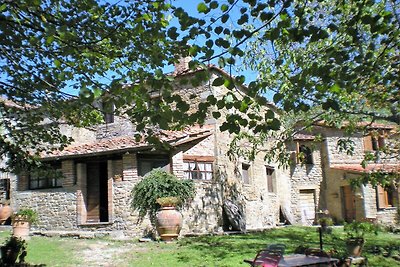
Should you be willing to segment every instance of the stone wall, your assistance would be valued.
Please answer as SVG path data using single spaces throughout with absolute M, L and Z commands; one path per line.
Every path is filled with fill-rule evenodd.
M 392 208 L 390 208 L 382 210 L 377 211 L 377 222 L 384 225 L 390 225 L 399 224 L 399 219 L 398 208 L 394 207 Z
M 328 127 L 321 127 L 317 130 L 325 137 L 325 144 L 326 148 L 325 152 L 327 153 L 327 160 L 329 165 L 340 164 L 360 164 L 364 157 L 364 148 L 363 139 L 361 134 L 354 134 L 350 137 L 345 136 L 344 131 L 340 129 L 336 129 Z M 352 155 L 348 155 L 345 151 L 339 151 L 338 146 L 338 141 L 341 139 L 348 139 L 354 144 L 354 151 Z
M 115 120 L 113 123 L 103 124 L 96 126 L 96 139 L 105 139 L 123 136 L 131 136 L 135 133 L 135 129 L 130 121 L 121 117 L 120 117 L 115 116 Z
M 76 127 L 69 125 L 64 124 L 60 125 L 60 132 L 67 136 L 72 137 L 73 139 L 72 145 L 83 143 L 89 143 L 95 141 L 96 138 L 94 129 L 90 130 L 90 129 Z
M 302 220 L 302 209 L 300 199 L 300 190 L 310 190 L 314 192 L 315 209 L 314 212 L 318 212 L 320 210 L 325 209 L 325 201 L 323 195 L 324 191 L 322 162 L 321 155 L 321 143 L 318 143 L 310 141 L 300 141 L 301 145 L 305 145 L 312 148 L 312 154 L 313 164 L 304 164 L 299 162 L 297 163 L 293 162 L 286 174 L 290 176 L 290 188 L 289 195 L 291 210 L 293 214 L 295 224 L 305 224 Z M 288 146 L 289 151 L 291 151 L 294 156 L 296 152 L 296 144 L 294 143 Z
M 355 172 L 331 169 L 330 166 L 336 164 L 360 164 L 364 157 L 364 140 L 362 134 L 354 134 L 350 139 L 354 145 L 354 151 L 353 155 L 348 155 L 344 152 L 340 152 L 337 147 L 337 141 L 341 138 L 345 138 L 344 131 L 339 129 L 327 128 L 320 128 L 325 138 L 323 149 L 323 167 L 326 183 L 326 199 L 327 207 L 333 217 L 340 219 L 344 219 L 344 197 L 341 191 L 341 186 L 349 186 L 349 180 L 357 177 L 362 174 Z M 386 224 L 394 224 L 397 211 L 397 208 L 391 208 L 383 210 L 377 210 L 376 190 L 369 185 L 358 188 L 354 191 L 355 199 L 355 209 L 356 219 L 359 220 L 366 218 L 371 218 Z

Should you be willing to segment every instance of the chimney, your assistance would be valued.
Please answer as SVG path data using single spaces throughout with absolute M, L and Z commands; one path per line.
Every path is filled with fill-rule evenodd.
M 174 72 L 174 74 L 178 74 L 186 72 L 189 70 L 189 62 L 193 59 L 189 56 L 185 57 L 181 57 L 178 61 L 174 66 L 175 67 Z

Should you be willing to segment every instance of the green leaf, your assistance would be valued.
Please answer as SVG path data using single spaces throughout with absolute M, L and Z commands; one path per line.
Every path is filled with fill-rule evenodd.
M 218 8 L 219 5 L 217 1 L 212 1 L 209 5 L 211 9 L 215 9 Z
M 217 119 L 221 117 L 221 113 L 217 111 L 216 112 L 212 112 L 212 114 L 213 118 Z
M 225 79 L 224 84 L 224 86 L 230 90 L 232 90 L 234 87 L 234 83 L 232 79 Z
M 273 16 L 274 14 L 270 12 L 262 12 L 260 16 L 260 18 L 262 21 L 266 21 L 270 20 Z
M 200 13 L 206 13 L 208 12 L 208 8 L 207 6 L 204 2 L 200 2 L 202 3 L 199 3 L 197 7 L 197 11 Z
M 224 57 L 220 57 L 218 60 L 218 64 L 220 68 L 224 68 L 226 64 L 226 62 Z
M 93 91 L 94 98 L 97 98 L 101 96 L 103 92 L 102 91 L 102 90 L 98 88 L 94 88 Z
M 49 45 L 55 40 L 55 39 L 54 35 L 51 35 L 47 37 L 46 40 L 46 44 Z
M 229 14 L 225 14 L 221 16 L 221 21 L 222 23 L 226 23 L 229 18 Z
M 269 125 L 272 130 L 279 130 L 280 126 L 281 126 L 281 122 L 276 118 L 274 118 L 269 124 Z
M 189 55 L 194 56 L 196 56 L 198 52 L 199 48 L 199 46 L 195 45 L 193 47 L 192 45 L 189 49 Z
M 0 8 L 0 12 L 4 11 L 7 7 L 7 4 L 5 3 L 1 5 Z
M 229 8 L 228 5 L 224 4 L 222 4 L 220 8 L 222 12 L 226 12 Z
M 273 111 L 272 110 L 268 110 L 265 114 L 265 120 L 271 119 L 274 118 L 275 115 Z
M 60 68 L 61 66 L 61 62 L 57 59 L 54 60 L 54 66 L 55 64 L 56 68 Z
M 220 86 L 224 84 L 225 83 L 225 79 L 223 77 L 219 77 L 215 79 L 212 84 L 214 86 Z
M 325 110 L 334 109 L 332 110 L 339 111 L 340 109 L 340 107 L 337 101 L 332 99 L 328 99 L 327 101 L 322 104 L 322 108 Z
M 223 30 L 223 27 L 221 26 L 219 26 L 215 28 L 214 31 L 216 34 L 220 34 Z
M 243 14 L 237 22 L 240 26 L 241 25 L 245 23 L 247 23 L 249 18 L 247 14 Z
M 278 93 L 277 93 L 273 96 L 273 100 L 275 104 L 277 104 L 282 100 L 284 96 L 282 94 Z
M 330 89 L 331 92 L 334 93 L 339 94 L 341 91 L 341 89 L 339 85 L 338 84 L 334 84 Z

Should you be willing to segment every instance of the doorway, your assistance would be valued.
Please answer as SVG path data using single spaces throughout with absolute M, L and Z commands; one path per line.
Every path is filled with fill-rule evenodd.
M 343 197 L 342 201 L 343 211 L 343 216 L 346 222 L 351 222 L 356 219 L 355 218 L 356 213 L 355 206 L 355 196 L 350 186 L 342 186 L 341 189 L 341 194 Z
M 307 189 L 305 190 L 300 190 L 299 199 L 300 208 L 301 212 L 301 217 L 302 225 L 306 225 L 309 226 L 314 224 L 316 212 L 315 189 Z
M 86 207 L 87 214 L 86 221 L 87 223 L 104 222 L 109 222 L 108 205 L 108 178 L 107 161 L 103 161 L 99 162 L 87 162 L 87 184 Z

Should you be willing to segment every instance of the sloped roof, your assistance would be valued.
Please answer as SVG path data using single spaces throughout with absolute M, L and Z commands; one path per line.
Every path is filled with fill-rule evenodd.
M 333 169 L 361 173 L 371 173 L 381 171 L 379 172 L 394 173 L 400 173 L 400 164 L 369 164 L 364 168 L 359 164 L 337 164 L 329 166 Z
M 119 153 L 153 147 L 143 138 L 140 140 L 136 140 L 136 138 L 132 136 L 126 136 L 120 137 L 100 140 L 96 142 L 70 146 L 67 147 L 62 150 L 48 152 L 42 155 L 42 159 L 67 158 L 75 158 L 83 156 L 92 156 L 110 154 Z M 163 142 L 168 142 L 171 146 L 176 146 L 206 137 L 212 134 L 213 127 L 210 124 L 205 126 L 200 126 L 188 127 L 180 131 L 161 130 L 157 136 Z
M 357 123 L 358 128 L 359 127 L 364 127 L 368 129 L 377 129 L 388 130 L 392 130 L 396 128 L 396 125 L 392 123 L 386 123 L 368 122 L 361 122 Z M 314 125 L 318 126 L 327 127 L 333 128 L 334 127 L 329 125 L 324 121 L 319 121 L 314 123 Z M 341 128 L 345 127 L 349 125 L 349 122 L 344 122 L 342 126 L 339 128 Z

